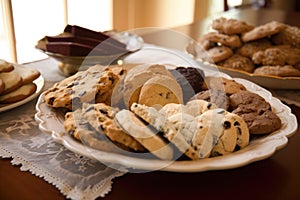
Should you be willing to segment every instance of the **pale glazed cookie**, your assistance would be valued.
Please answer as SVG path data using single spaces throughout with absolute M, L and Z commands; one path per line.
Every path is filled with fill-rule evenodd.
M 153 65 L 146 64 L 142 65 L 139 65 L 128 71 L 127 75 L 124 79 L 123 98 L 125 106 L 129 109 L 133 102 L 138 102 L 141 89 L 144 84 L 151 78 L 156 75 L 163 75 L 171 77 L 173 77 L 169 71 L 168 71 L 164 65 L 157 65 L 159 64 Z
M 264 50 L 272 46 L 272 45 L 271 41 L 265 38 L 261 39 L 245 43 L 238 49 L 236 50 L 236 54 L 237 53 L 243 56 L 250 58 L 252 58 L 253 54 L 257 52 L 258 51 Z
M 178 113 L 168 117 L 168 119 L 173 125 L 176 130 L 180 132 L 187 142 L 189 144 L 191 144 L 197 129 L 197 123 L 194 116 L 184 113 Z
M 246 87 L 232 79 L 228 79 L 223 77 L 215 77 L 209 76 L 205 78 L 205 83 L 207 84 L 202 88 L 206 90 L 208 89 L 219 90 L 223 91 L 227 94 L 233 94 L 242 91 L 246 91 Z
M 159 112 L 163 114 L 168 118 L 175 114 L 180 113 L 184 114 L 193 115 L 193 111 L 192 111 L 186 106 L 182 104 L 172 103 L 168 103 L 170 104 L 167 104 L 160 109 Z
M 14 68 L 13 64 L 10 63 L 2 59 L 0 59 L 0 73 L 3 72 L 8 72 L 13 70 Z
M 131 107 L 131 110 L 137 115 L 150 124 L 156 129 L 159 131 L 163 132 L 163 136 L 176 146 L 179 150 L 193 160 L 195 160 L 199 158 L 196 153 L 194 149 L 188 143 L 182 134 L 178 131 L 176 129 L 173 124 L 169 121 L 165 115 L 157 111 L 155 108 L 135 103 L 133 103 Z
M 277 34 L 272 36 L 272 40 L 275 44 L 280 45 L 284 44 L 283 45 L 287 44 L 292 46 L 296 48 L 300 48 L 300 29 L 299 27 L 286 25 L 284 29 Z
M 34 80 L 40 76 L 40 72 L 34 68 L 30 67 L 16 66 L 15 67 L 14 71 L 18 73 L 22 78 L 23 82 L 23 84 L 27 84 L 34 81 Z
M 115 118 L 119 127 L 125 132 L 130 135 L 134 138 L 142 145 L 153 154 L 159 158 L 165 160 L 172 160 L 174 155 L 173 156 L 174 153 L 172 147 L 165 142 L 158 134 L 154 132 L 148 127 L 137 117 L 131 112 L 127 110 L 123 109 L 125 110 L 122 110 L 116 114 Z
M 250 134 L 265 134 L 270 133 L 277 130 L 281 127 L 281 121 L 279 117 L 274 113 L 272 111 L 271 105 L 262 97 L 254 93 L 248 91 L 244 91 L 231 95 L 230 98 L 233 109 L 232 113 L 236 114 L 242 117 L 247 124 Z
M 250 31 L 251 30 L 255 27 L 253 26 L 248 24 L 244 21 L 235 19 L 227 19 L 223 17 L 219 17 L 221 18 L 214 19 L 212 24 L 212 28 L 222 33 L 230 35 L 235 34 L 239 34 Z
M 19 74 L 14 71 L 9 71 L 11 72 L 4 72 L 0 73 L 0 78 L 4 83 L 5 87 L 3 92 L 2 90 L 2 94 L 6 94 L 11 92 L 12 91 L 16 90 L 18 88 L 23 84 L 22 79 L 22 78 Z
M 219 63 L 216 64 L 219 65 L 223 67 L 239 70 L 247 72 L 252 73 L 255 67 L 254 64 L 251 59 L 248 58 L 240 55 L 238 54 L 233 54 L 232 56 L 225 60 Z
M 194 139 L 192 143 L 193 148 L 197 151 L 197 155 L 201 158 L 207 158 L 211 156 L 212 155 L 212 151 L 217 144 L 225 129 L 224 125 L 223 127 L 226 111 L 222 109 L 215 109 L 206 112 L 201 115 L 197 116 L 196 118 L 198 125 L 198 129 L 194 137 Z M 237 133 L 233 130 L 231 129 L 230 133 L 230 137 L 228 137 L 229 141 L 227 141 L 226 148 L 227 146 L 227 151 L 233 152 L 234 149 L 236 145 L 237 137 Z
M 227 154 L 233 152 L 236 148 L 237 145 L 239 148 L 243 148 L 248 145 L 249 141 L 249 132 L 246 124 L 242 118 L 234 114 L 226 112 L 224 109 L 213 109 L 215 110 L 210 110 L 196 117 L 198 124 L 199 129 L 195 135 L 192 145 L 197 151 L 200 158 L 206 158 L 212 156 L 218 156 Z
M 36 84 L 32 83 L 28 83 L 28 84 L 20 86 L 20 87 L 9 93 L 8 93 L 1 95 L 0 96 L 0 103 L 14 103 L 18 101 L 22 100 L 28 97 L 33 94 L 36 90 L 37 88 Z
M 209 49 L 205 55 L 209 57 L 203 57 L 203 60 L 209 62 L 214 61 L 212 62 L 217 63 L 224 60 L 228 58 L 232 55 L 233 55 L 233 51 L 228 47 L 224 46 L 220 46 L 216 47 Z
M 285 65 L 283 66 L 263 66 L 258 68 L 254 70 L 254 74 L 269 75 L 284 77 L 299 77 L 300 75 L 300 70 L 290 65 Z
M 70 110 L 80 107 L 82 103 L 87 102 L 93 102 L 97 103 L 103 101 L 110 96 L 115 85 L 119 78 L 118 74 L 114 74 L 110 68 L 99 65 L 91 66 L 88 70 L 78 72 L 74 75 L 67 78 L 55 84 L 49 89 L 45 93 L 44 98 L 48 106 L 56 108 L 66 108 Z
M 229 47 L 237 48 L 242 46 L 242 43 L 239 36 L 237 35 L 228 35 L 216 32 L 210 32 L 202 36 L 203 39 L 201 40 L 207 40 L 214 43 L 218 43 Z
M 242 35 L 241 38 L 243 42 L 248 42 L 264 38 L 275 34 L 280 32 L 281 31 L 285 28 L 285 25 L 279 22 L 275 21 L 271 21 L 271 22 L 256 27 L 250 31 L 247 32 Z
M 224 108 L 222 109 L 228 110 L 230 107 L 230 102 L 229 98 L 224 91 L 220 90 L 215 90 L 211 89 L 213 90 L 205 90 L 201 92 L 198 93 L 191 98 L 191 100 L 195 100 L 197 99 L 202 100 L 213 103 L 219 108 Z
M 144 147 L 137 141 L 131 136 L 124 132 L 119 127 L 116 123 L 114 119 L 115 116 L 118 111 L 118 109 L 107 105 L 102 103 L 94 104 L 83 103 L 82 113 L 82 117 L 84 117 L 96 131 L 100 132 L 104 132 L 105 135 L 111 140 L 115 142 L 117 142 L 126 146 L 136 151 L 143 151 Z
M 140 93 L 138 103 L 143 104 L 149 106 L 154 106 L 161 107 L 169 103 L 183 103 L 183 95 L 182 90 L 180 86 L 174 78 L 170 78 L 169 76 L 161 75 L 157 75 L 145 82 L 145 83 L 142 87 Z
M 210 110 L 218 108 L 216 104 L 203 100 L 197 99 L 196 100 L 192 100 L 187 103 L 186 106 L 192 113 L 193 116 L 197 116 L 202 114 L 207 111 Z

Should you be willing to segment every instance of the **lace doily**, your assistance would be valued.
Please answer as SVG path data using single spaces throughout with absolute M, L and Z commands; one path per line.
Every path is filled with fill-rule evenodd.
M 21 171 L 28 171 L 37 176 L 42 177 L 47 181 L 57 187 L 67 198 L 76 199 L 94 199 L 100 196 L 102 197 L 110 191 L 113 178 L 123 175 L 125 172 L 120 172 L 110 168 L 100 162 L 92 160 L 71 152 L 61 145 L 53 141 L 51 136 L 41 132 L 38 128 L 38 123 L 34 120 L 35 108 L 34 110 L 35 102 L 31 102 L 14 110 L 8 115 L 4 113 L 0 114 L 0 156 L 4 158 L 13 158 L 12 163 L 13 165 L 21 165 Z

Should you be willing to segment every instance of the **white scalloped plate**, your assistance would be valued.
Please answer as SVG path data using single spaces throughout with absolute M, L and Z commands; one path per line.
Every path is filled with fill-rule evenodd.
M 221 170 L 240 167 L 256 161 L 265 159 L 273 155 L 278 150 L 287 145 L 288 139 L 297 129 L 298 124 L 295 116 L 291 112 L 290 108 L 285 105 L 279 100 L 272 96 L 270 92 L 255 84 L 244 79 L 235 78 L 236 81 L 243 84 L 248 90 L 256 93 L 265 98 L 271 105 L 275 113 L 279 116 L 282 121 L 282 125 L 281 129 L 266 136 L 251 140 L 250 144 L 246 148 L 224 156 L 203 159 L 195 161 L 174 161 L 152 160 L 142 158 L 132 157 L 125 155 L 116 153 L 106 152 L 89 148 L 80 143 L 75 140 L 68 134 L 64 130 L 63 123 L 64 119 L 62 113 L 55 112 L 45 104 L 43 97 L 43 92 L 40 96 L 36 105 L 37 114 L 34 116 L 39 123 L 39 127 L 42 131 L 52 135 L 53 138 L 58 142 L 62 144 L 68 149 L 74 152 L 93 159 L 96 159 L 104 163 L 109 163 L 122 166 L 128 169 L 151 170 L 157 170 L 177 172 L 198 172 L 212 170 Z

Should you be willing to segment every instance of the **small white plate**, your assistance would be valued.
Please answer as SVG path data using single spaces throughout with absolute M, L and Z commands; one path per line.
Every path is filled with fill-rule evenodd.
M 14 103 L 8 104 L 0 104 L 0 112 L 2 112 L 15 108 L 31 101 L 40 95 L 41 92 L 44 85 L 44 79 L 42 75 L 40 75 L 37 79 L 32 82 L 35 83 L 37 87 L 36 91 L 30 96 L 20 101 Z

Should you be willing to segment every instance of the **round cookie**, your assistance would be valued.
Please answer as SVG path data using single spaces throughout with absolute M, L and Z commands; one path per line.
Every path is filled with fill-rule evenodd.
M 193 116 L 196 116 L 200 115 L 209 110 L 212 110 L 218 108 L 215 104 L 204 100 L 196 99 L 197 100 L 192 100 L 187 103 L 186 106 L 192 113 Z
M 238 54 L 233 54 L 232 56 L 225 60 L 219 63 L 216 64 L 219 65 L 223 67 L 232 69 L 239 70 L 251 73 L 254 71 L 255 66 L 251 59 L 248 58 L 240 55 Z
M 145 64 L 143 65 L 139 65 L 129 70 L 125 78 L 124 79 L 123 100 L 126 107 L 129 109 L 133 102 L 138 102 L 140 93 L 142 87 L 145 83 L 146 82 L 154 76 L 158 74 L 167 76 L 172 77 L 173 77 L 169 71 L 168 71 L 164 65 L 153 65 Z
M 23 83 L 22 78 L 18 73 L 14 71 L 9 71 L 11 72 L 4 72 L 0 73 L 0 78 L 4 83 L 5 87 L 3 91 L 2 90 L 2 94 L 5 94 L 10 93 L 10 92 L 15 90 L 20 87 Z
M 213 149 L 222 135 L 224 130 L 224 126 L 223 125 L 224 119 L 226 112 L 224 109 L 214 109 L 205 112 L 202 114 L 196 117 L 197 125 L 198 128 L 196 133 L 192 142 L 192 147 L 196 150 L 198 158 L 206 158 L 211 156 L 212 149 Z
M 34 80 L 40 76 L 40 72 L 34 68 L 30 67 L 25 67 L 17 65 L 16 64 L 14 71 L 18 73 L 22 78 L 23 82 L 23 84 L 27 84 L 34 81 Z
M 274 66 L 277 65 L 285 65 L 286 60 L 286 56 L 284 52 L 278 48 L 269 48 L 263 51 L 259 51 L 253 54 L 252 59 L 255 64 L 268 65 Z
M 222 108 L 226 110 L 229 110 L 230 106 L 230 102 L 229 98 L 224 91 L 218 90 L 206 90 L 201 92 L 200 92 L 193 96 L 190 100 L 195 100 L 197 99 L 202 100 L 213 103 L 219 108 Z
M 205 78 L 205 84 L 203 87 L 203 89 L 208 90 L 208 89 L 219 90 L 223 91 L 228 95 L 236 93 L 243 91 L 246 91 L 246 88 L 241 84 L 232 79 L 228 79 L 223 77 L 217 77 L 209 76 Z
M 247 42 L 256 40 L 264 38 L 275 34 L 280 32 L 281 31 L 285 28 L 285 25 L 279 22 L 275 21 L 272 21 L 263 25 L 258 26 L 251 30 L 245 33 L 241 36 L 241 38 L 243 42 Z
M 233 109 L 232 113 L 236 114 L 243 118 L 247 125 L 249 129 L 250 134 L 265 134 L 270 133 L 277 130 L 281 127 L 281 121 L 279 117 L 271 111 L 271 106 L 265 99 L 258 95 L 249 91 L 245 91 L 234 94 L 230 96 L 231 105 Z
M 254 74 L 269 75 L 284 77 L 299 77 L 300 75 L 300 70 L 290 65 L 285 65 L 283 66 L 263 66 L 258 68 L 254 70 Z
M 242 43 L 239 36 L 237 35 L 228 35 L 216 32 L 210 32 L 204 35 L 203 34 L 203 38 L 207 39 L 209 41 L 214 43 L 218 43 L 226 46 L 234 48 L 238 48 L 242 46 Z
M 300 28 L 295 26 L 285 25 L 285 28 L 277 34 L 273 35 L 272 38 L 271 38 L 274 43 L 278 45 L 291 45 L 291 46 L 296 48 L 300 48 Z
M 222 33 L 230 35 L 233 34 L 240 34 L 251 30 L 255 27 L 252 25 L 250 25 L 244 21 L 231 18 L 232 19 L 223 18 L 225 17 L 221 17 L 216 19 L 214 19 L 212 24 L 212 28 Z
M 191 144 L 197 129 L 197 124 L 195 119 L 194 116 L 184 113 L 176 113 L 176 114 L 169 116 L 168 119 L 173 125 L 176 130 L 181 133 L 183 137 L 184 137 L 188 144 Z
M 9 93 L 8 93 L 1 95 L 0 96 L 0 103 L 14 103 L 18 101 L 22 100 L 28 97 L 33 94 L 36 90 L 37 88 L 36 84 L 32 83 L 28 83 L 28 84 L 20 86 L 20 87 Z
M 133 137 L 142 145 L 153 154 L 159 158 L 165 160 L 172 160 L 174 155 L 173 149 L 158 135 L 154 132 L 148 127 L 138 118 L 131 112 L 127 110 L 122 110 L 116 114 L 115 118 L 118 125 L 122 130 Z
M 2 59 L 0 59 L 0 73 L 3 72 L 8 72 L 13 70 L 14 68 L 13 64 L 10 63 Z
M 159 112 L 163 114 L 168 118 L 172 116 L 173 115 L 180 113 L 180 114 L 184 114 L 193 115 L 193 112 L 186 106 L 182 104 L 170 103 L 168 104 L 167 104 L 160 109 Z
M 161 75 L 157 75 L 145 82 L 146 83 L 142 86 L 138 102 L 139 104 L 143 104 L 149 106 L 156 106 L 160 107 L 165 105 L 169 103 L 183 103 L 183 95 L 182 90 L 180 86 L 175 79 L 168 77 L 170 76 Z
M 228 58 L 232 55 L 233 55 L 233 51 L 228 47 L 224 46 L 216 46 L 218 47 L 214 47 L 208 50 L 207 53 L 208 58 L 204 59 L 204 61 L 210 62 L 211 60 L 215 63 L 217 63 L 224 60 Z
M 264 50 L 268 48 L 272 47 L 272 45 L 271 41 L 265 38 L 264 38 L 262 39 L 261 39 L 245 43 L 238 49 L 236 50 L 236 54 L 237 53 L 243 56 L 247 57 L 251 59 L 254 53 L 255 53 L 259 51 Z

